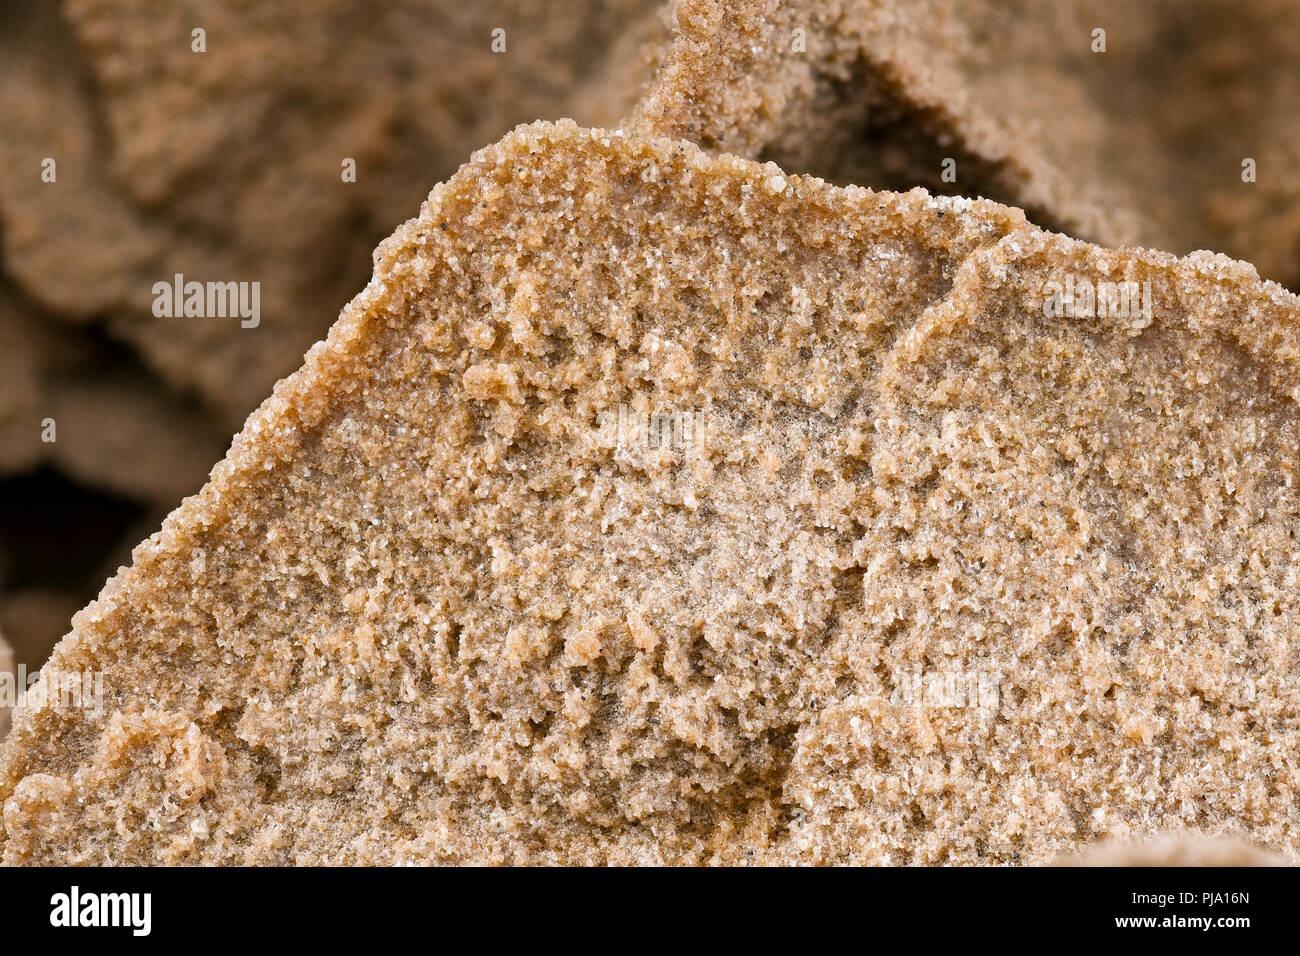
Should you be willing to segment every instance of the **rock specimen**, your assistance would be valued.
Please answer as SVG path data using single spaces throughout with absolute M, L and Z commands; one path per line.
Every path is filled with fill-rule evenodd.
M 111 499 L 154 519 L 195 491 L 245 417 L 336 318 L 338 305 L 366 280 L 371 247 L 475 149 L 522 121 L 570 116 L 587 125 L 615 125 L 621 115 L 639 133 L 670 136 L 843 183 L 981 196 L 1022 207 L 1035 224 L 1109 246 L 1137 243 L 1180 252 L 1209 247 L 1255 263 L 1263 275 L 1299 289 L 1300 207 L 1300 8 L 1283 0 L 1168 0 L 1049 3 L 972 0 L 751 0 L 585 0 L 556 13 L 554 0 L 289 0 L 271 5 L 225 0 L 161 7 L 150 0 L 62 0 L 0 7 L 0 320 L 58 326 L 50 337 L 28 327 L 16 352 L 0 361 L 0 480 L 0 495 L 30 514 L 49 506 L 28 492 L 46 472 L 76 484 L 86 512 Z M 16 646 L 35 648 L 47 639 L 19 631 L 38 591 L 52 591 L 83 604 L 103 578 L 88 585 L 82 567 L 117 561 L 117 548 L 75 531 L 50 544 L 70 557 L 66 576 L 29 583 L 0 576 L 0 617 Z M 192 282 L 259 282 L 260 320 L 248 330 L 235 319 L 154 316 L 152 288 L 179 275 Z M 0 515 L 0 568 L 40 541 L 11 534 Z M 62 446 L 39 446 L 40 423 L 49 416 L 60 422 Z M 67 629 L 53 611 L 43 636 Z
M 1239 833 L 1282 853 L 1296 853 L 1300 557 L 1293 467 L 1300 444 L 1300 301 L 1226 257 L 1109 250 L 1043 232 L 996 203 L 834 186 L 680 141 L 561 124 L 523 127 L 476 155 L 377 251 L 375 278 L 247 424 L 203 491 L 174 512 L 87 610 L 51 659 L 62 672 L 103 671 L 103 711 L 21 710 L 0 757 L 0 860 L 6 863 L 801 862 L 939 863 L 1045 862 L 1099 839 L 1174 828 Z

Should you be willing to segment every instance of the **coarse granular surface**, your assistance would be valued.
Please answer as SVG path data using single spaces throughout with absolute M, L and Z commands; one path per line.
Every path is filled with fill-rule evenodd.
M 51 659 L 62 671 L 104 671 L 104 711 L 19 710 L 0 756 L 0 859 L 7 863 L 733 863 L 1044 863 L 1098 840 L 1165 830 L 1233 834 L 1292 857 L 1298 849 L 1300 708 L 1296 460 L 1300 435 L 1300 301 L 1225 256 L 1107 250 L 1030 227 L 1019 211 L 987 202 L 842 188 L 680 142 L 559 124 L 525 126 L 478 153 L 376 252 L 375 278 L 244 428 L 202 492 L 184 503 L 75 622 Z
M 0 330 L 15 347 L 0 357 L 0 620 L 20 660 L 34 670 L 69 627 L 68 607 L 82 607 L 140 537 L 201 484 L 247 416 L 337 318 L 339 305 L 365 283 L 374 245 L 471 152 L 521 122 L 559 117 L 677 139 L 844 184 L 986 198 L 1022 208 L 1034 225 L 1114 248 L 1134 243 L 1182 253 L 1205 247 L 1252 262 L 1263 276 L 1300 291 L 1300 4 L 1283 0 L 745 0 L 281 0 L 273 5 L 249 0 L 55 0 L 0 5 Z M 156 285 L 181 275 L 189 283 L 256 283 L 259 315 L 253 328 L 231 315 L 155 315 Z M 126 533 L 85 533 L 79 517 L 116 526 L 122 509 L 139 515 Z M 63 522 L 7 521 L 9 515 L 63 514 Z M 43 441 L 45 419 L 58 420 L 59 443 Z M 33 550 L 59 555 L 59 563 L 31 559 Z M 203 52 L 195 51 L 193 29 L 206 30 Z

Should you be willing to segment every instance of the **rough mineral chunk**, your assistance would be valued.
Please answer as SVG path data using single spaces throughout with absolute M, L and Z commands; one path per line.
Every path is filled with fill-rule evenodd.
M 1300 301 L 1247 266 L 1218 256 L 1111 251 L 1042 232 L 994 203 L 842 188 L 677 141 L 563 125 L 524 126 L 474 157 L 377 251 L 375 278 L 248 423 L 202 493 L 179 508 L 84 612 L 52 658 L 62 671 L 104 671 L 103 712 L 20 711 L 0 759 L 0 859 L 17 862 L 1046 862 L 1097 840 L 1168 829 L 1239 833 L 1286 855 L 1298 849 L 1296 646 L 1300 646 L 1298 498 L 1291 469 L 1300 448 Z

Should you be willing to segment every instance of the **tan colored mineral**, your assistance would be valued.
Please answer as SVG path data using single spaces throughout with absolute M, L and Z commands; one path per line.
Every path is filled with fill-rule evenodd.
M 640 134 L 671 136 L 837 182 L 985 197 L 1022 207 L 1034 224 L 1113 247 L 1132 242 L 1181 252 L 1207 247 L 1253 262 L 1264 276 L 1300 290 L 1300 99 L 1300 7 L 1288 0 L 1071 0 L 1066 4 L 1025 0 L 581 0 L 556 13 L 556 0 L 337 0 L 323 6 L 315 0 L 203 0 L 201 20 L 210 40 L 201 56 L 191 48 L 191 14 L 146 0 L 67 0 L 61 3 L 0 4 L 0 313 L 16 302 L 26 330 L 0 315 L 11 353 L 0 356 L 0 480 L 41 468 L 78 486 L 72 495 L 119 498 L 153 518 L 198 488 L 232 432 L 337 316 L 338 305 L 365 281 L 372 245 L 470 153 L 520 121 L 566 115 L 600 126 L 625 115 Z M 260 324 L 153 315 L 154 285 L 179 273 L 189 280 L 259 282 Z M 44 537 L 68 556 L 68 574 L 16 582 L 0 573 L 0 623 L 27 615 L 36 589 L 84 602 L 95 586 L 80 569 L 112 558 L 96 535 L 61 534 L 53 526 Z M 0 569 L 16 566 L 31 540 L 0 526 Z M 46 417 L 59 421 L 59 446 L 38 439 Z M 45 505 L 22 492 L 8 496 L 30 514 Z M 340 176 L 345 158 L 356 162 L 355 183 Z M 45 161 L 57 162 L 57 181 L 44 181 Z M 16 647 L 36 640 L 10 629 Z
M 1293 859 L 1300 842 L 1295 753 L 1300 736 L 1298 495 L 1292 469 L 1300 454 L 1300 301 L 1244 264 L 1218 256 L 1106 250 L 1032 228 L 1018 211 L 986 202 L 843 188 L 681 142 L 563 124 L 523 126 L 470 161 L 377 251 L 375 278 L 248 423 L 204 490 L 175 512 L 76 622 L 51 659 L 64 672 L 104 671 L 104 712 L 20 711 L 0 757 L 0 859 L 7 863 L 787 862 L 946 863 L 1047 862 L 1098 840 L 1166 830 L 1238 834 Z

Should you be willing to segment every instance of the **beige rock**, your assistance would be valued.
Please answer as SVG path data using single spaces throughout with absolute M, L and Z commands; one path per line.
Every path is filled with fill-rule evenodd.
M 227 0 L 173 7 L 140 0 L 71 2 L 0 5 L 0 334 L 0 479 L 48 470 L 77 484 L 91 501 L 110 496 L 153 516 L 200 488 L 243 420 L 338 315 L 339 305 L 366 281 L 373 245 L 416 206 L 431 182 L 450 174 L 473 150 L 524 120 L 569 114 L 608 124 L 626 110 L 653 67 L 644 48 L 662 29 L 655 0 L 597 0 L 570 5 L 565 17 L 540 0 L 489 0 L 468 5 L 442 0 L 316 0 L 266 4 Z M 67 552 L 67 573 L 59 580 L 15 582 L 3 570 L 22 566 L 31 542 L 0 527 L 0 618 L 13 612 L 25 630 L 9 637 L 30 650 L 29 666 L 42 662 L 47 639 L 67 631 L 66 595 L 83 604 L 104 580 L 85 581 L 81 569 L 105 559 L 98 536 L 75 534 L 59 541 L 53 526 L 39 543 Z M 153 285 L 179 273 L 194 281 L 259 281 L 263 319 L 256 329 L 241 329 L 237 319 L 155 318 Z M 60 595 L 52 614 L 30 613 L 33 590 Z M 507 53 L 491 52 L 492 29 L 506 29 Z M 209 34 L 205 54 L 190 48 L 196 25 Z M 356 183 L 341 181 L 343 158 L 357 161 Z M 40 441 L 45 419 L 56 422 L 58 443 Z M 10 506 L 38 513 L 44 501 L 13 502 Z M 45 160 L 54 161 L 55 182 L 42 181 Z
M 672 140 L 538 123 L 477 154 L 377 251 L 375 276 L 328 336 L 250 420 L 202 493 L 173 513 L 54 651 L 55 667 L 105 672 L 104 714 L 20 712 L 0 759 L 0 857 L 6 862 L 170 862 L 1045 862 L 1105 838 L 1166 829 L 1240 833 L 1279 853 L 1297 850 L 1296 699 L 1290 652 L 1300 638 L 1293 463 L 1300 448 L 1300 302 L 1246 265 L 1217 256 L 1110 251 L 1041 232 L 994 203 L 844 189 Z M 1087 315 L 1083 288 L 1136 282 L 1122 310 L 1118 286 L 1100 292 L 1115 308 Z M 1072 283 L 1071 315 L 1053 315 L 1054 284 Z

